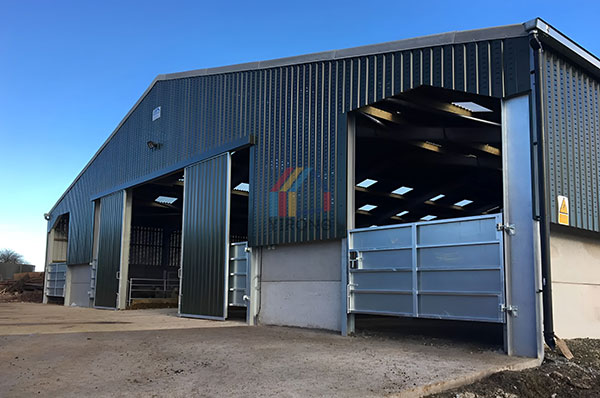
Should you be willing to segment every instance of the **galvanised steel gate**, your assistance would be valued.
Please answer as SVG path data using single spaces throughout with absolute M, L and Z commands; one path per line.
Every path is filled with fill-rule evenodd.
M 249 258 L 247 250 L 248 246 L 248 242 L 230 243 L 229 274 L 229 298 L 228 302 L 229 306 L 240 307 L 247 307 L 247 302 L 245 298 L 248 296 L 246 287 L 248 286 L 248 272 Z
M 67 267 L 66 263 L 52 263 L 47 266 L 46 273 L 46 295 L 52 297 L 65 297 L 65 291 L 66 275 Z
M 465 320 L 504 323 L 505 319 L 503 310 L 504 300 L 504 262 L 503 249 L 502 214 L 490 215 L 379 227 L 356 229 L 349 232 L 348 241 L 349 248 L 348 275 L 348 313 L 378 314 L 425 318 Z

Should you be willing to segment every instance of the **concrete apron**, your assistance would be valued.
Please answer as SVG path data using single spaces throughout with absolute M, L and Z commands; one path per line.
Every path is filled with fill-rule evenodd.
M 269 387 L 269 381 L 261 379 L 260 375 L 272 374 L 272 369 L 304 375 L 314 383 L 299 382 L 293 377 L 278 380 L 279 391 L 303 390 L 303 396 L 320 396 L 336 391 L 342 396 L 370 396 L 419 397 L 465 385 L 500 371 L 517 370 L 538 366 L 541 361 L 508 356 L 486 349 L 481 350 L 467 345 L 450 343 L 431 344 L 420 339 L 389 339 L 377 337 L 342 337 L 334 332 L 285 327 L 248 327 L 242 322 L 223 322 L 178 318 L 173 310 L 108 311 L 36 304 L 11 303 L 0 305 L 0 333 L 7 342 L 0 350 L 7 358 L 26 357 L 33 362 L 25 364 L 35 367 L 57 354 L 76 349 L 81 362 L 68 364 L 73 372 L 85 372 L 88 366 L 93 366 L 94 351 L 102 347 L 102 354 L 109 363 L 122 361 L 124 352 L 132 356 L 136 364 L 140 359 L 135 355 L 147 356 L 145 341 L 151 336 L 158 346 L 154 348 L 157 364 L 167 366 L 174 357 L 192 367 L 201 357 L 218 357 L 237 377 L 228 386 L 208 385 L 216 394 L 228 391 L 235 396 L 239 383 L 254 379 L 259 385 L 248 385 L 243 388 L 255 388 L 257 393 Z M 211 369 L 202 368 L 197 375 L 212 380 Z M 119 374 L 106 369 L 103 378 L 118 378 Z M 170 388 L 173 380 L 167 379 L 158 388 Z M 38 347 L 30 353 L 22 344 L 26 341 L 29 347 Z M 113 342 L 121 342 L 122 346 L 112 347 Z M 187 394 L 192 390 L 182 390 L 180 396 Z M 185 347 L 184 354 L 174 354 Z M 255 361 L 255 366 L 245 366 L 249 362 Z M 0 367 L 0 373 L 11 370 Z M 89 343 L 84 336 L 93 336 Z M 357 368 L 368 371 L 356 372 Z M 77 388 L 90 388 L 86 385 Z

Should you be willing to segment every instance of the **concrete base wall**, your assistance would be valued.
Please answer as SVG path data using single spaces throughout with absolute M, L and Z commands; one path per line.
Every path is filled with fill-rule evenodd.
M 71 265 L 67 267 L 66 289 L 64 306 L 69 306 L 76 305 L 74 306 L 89 307 L 93 305 L 89 296 L 89 292 L 91 288 L 91 265 Z
M 600 338 L 600 240 L 588 237 L 584 237 L 554 228 L 551 232 L 551 255 L 554 323 L 555 333 L 562 338 L 570 338 L 583 337 Z
M 262 248 L 262 268 L 260 289 L 261 293 L 260 302 L 259 322 L 264 324 L 294 326 L 336 330 L 341 330 L 341 299 L 340 294 L 341 284 L 341 241 L 327 241 L 304 244 L 277 246 L 271 249 Z

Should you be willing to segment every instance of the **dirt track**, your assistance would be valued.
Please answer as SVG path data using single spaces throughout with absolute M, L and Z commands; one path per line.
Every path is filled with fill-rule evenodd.
M 172 310 L 146 310 L 118 312 L 48 306 L 37 304 L 0 304 L 0 397 L 20 397 L 32 394 L 44 396 L 188 396 L 274 396 L 295 397 L 328 396 L 360 397 L 393 395 L 408 390 L 446 381 L 469 377 L 508 366 L 521 366 L 524 361 L 476 346 L 461 344 L 438 344 L 434 346 L 422 339 L 393 339 L 373 337 L 344 338 L 334 333 L 279 327 L 247 327 L 238 322 L 221 322 L 181 319 L 174 316 Z
M 508 398 L 566 397 L 589 398 L 595 398 L 600 397 L 600 339 L 575 339 L 567 342 L 574 355 L 573 360 L 567 360 L 558 349 L 554 351 L 547 349 L 544 362 L 541 367 L 515 372 L 501 372 L 490 376 L 473 384 L 435 395 L 434 398 L 449 398 L 462 397 L 481 398 L 490 396 Z

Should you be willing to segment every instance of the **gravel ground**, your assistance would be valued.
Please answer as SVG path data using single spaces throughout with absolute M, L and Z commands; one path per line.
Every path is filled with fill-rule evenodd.
M 503 368 L 523 366 L 524 360 L 506 356 L 485 346 L 448 341 L 404 338 L 391 339 L 384 336 L 368 335 L 346 338 L 330 332 L 280 327 L 246 327 L 240 322 L 219 322 L 178 318 L 169 310 L 107 311 L 23 303 L 0 304 L 0 397 L 21 397 L 30 395 L 79 397 L 83 396 L 184 397 L 194 396 L 207 397 L 236 396 L 269 397 L 315 397 L 320 396 L 369 397 L 396 395 L 414 396 L 426 386 L 469 377 Z
M 516 372 L 509 371 L 497 373 L 473 384 L 461 388 L 430 396 L 433 398 L 528 398 L 546 397 L 550 398 L 573 397 L 600 397 L 600 339 L 575 339 L 566 341 L 575 358 L 568 360 L 557 351 L 546 350 L 544 363 L 539 367 Z

